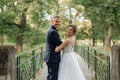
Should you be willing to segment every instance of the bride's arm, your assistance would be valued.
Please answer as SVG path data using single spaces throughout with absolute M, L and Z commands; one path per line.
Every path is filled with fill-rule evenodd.
M 59 52 L 61 50 L 66 46 L 69 44 L 69 40 L 67 39 L 63 42 L 61 42 L 63 43 L 55 48 L 55 52 Z

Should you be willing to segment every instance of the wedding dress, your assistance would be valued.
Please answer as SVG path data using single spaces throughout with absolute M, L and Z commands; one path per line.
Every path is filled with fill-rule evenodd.
M 86 80 L 84 76 L 78 63 L 77 59 L 75 55 L 75 53 L 73 49 L 71 44 L 70 44 L 64 48 L 62 57 L 61 58 L 61 62 L 60 63 L 58 75 L 58 80 Z

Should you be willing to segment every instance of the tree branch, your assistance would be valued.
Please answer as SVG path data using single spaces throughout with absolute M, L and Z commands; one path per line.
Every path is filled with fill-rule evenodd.
M 9 22 L 7 20 L 3 19 L 1 20 L 8 25 L 14 25 L 18 27 L 20 27 L 20 25 L 15 23 Z

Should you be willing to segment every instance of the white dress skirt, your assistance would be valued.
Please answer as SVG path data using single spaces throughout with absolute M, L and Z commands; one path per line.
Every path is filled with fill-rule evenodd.
M 75 55 L 75 51 L 74 53 L 72 46 L 70 44 L 64 48 L 62 57 L 61 58 L 61 62 L 60 63 L 58 75 L 58 80 L 86 80 L 84 76 L 78 63 L 77 59 Z

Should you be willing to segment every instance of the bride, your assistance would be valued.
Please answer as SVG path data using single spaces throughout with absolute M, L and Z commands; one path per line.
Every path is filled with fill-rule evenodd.
M 67 38 L 60 46 L 56 47 L 55 51 L 58 52 L 63 49 L 63 53 L 60 64 L 59 68 L 58 79 L 59 80 L 86 80 L 81 70 L 81 68 L 80 68 L 76 58 L 74 50 L 75 40 L 75 34 L 77 30 L 76 26 L 74 25 L 68 25 L 66 30 L 67 32 Z

